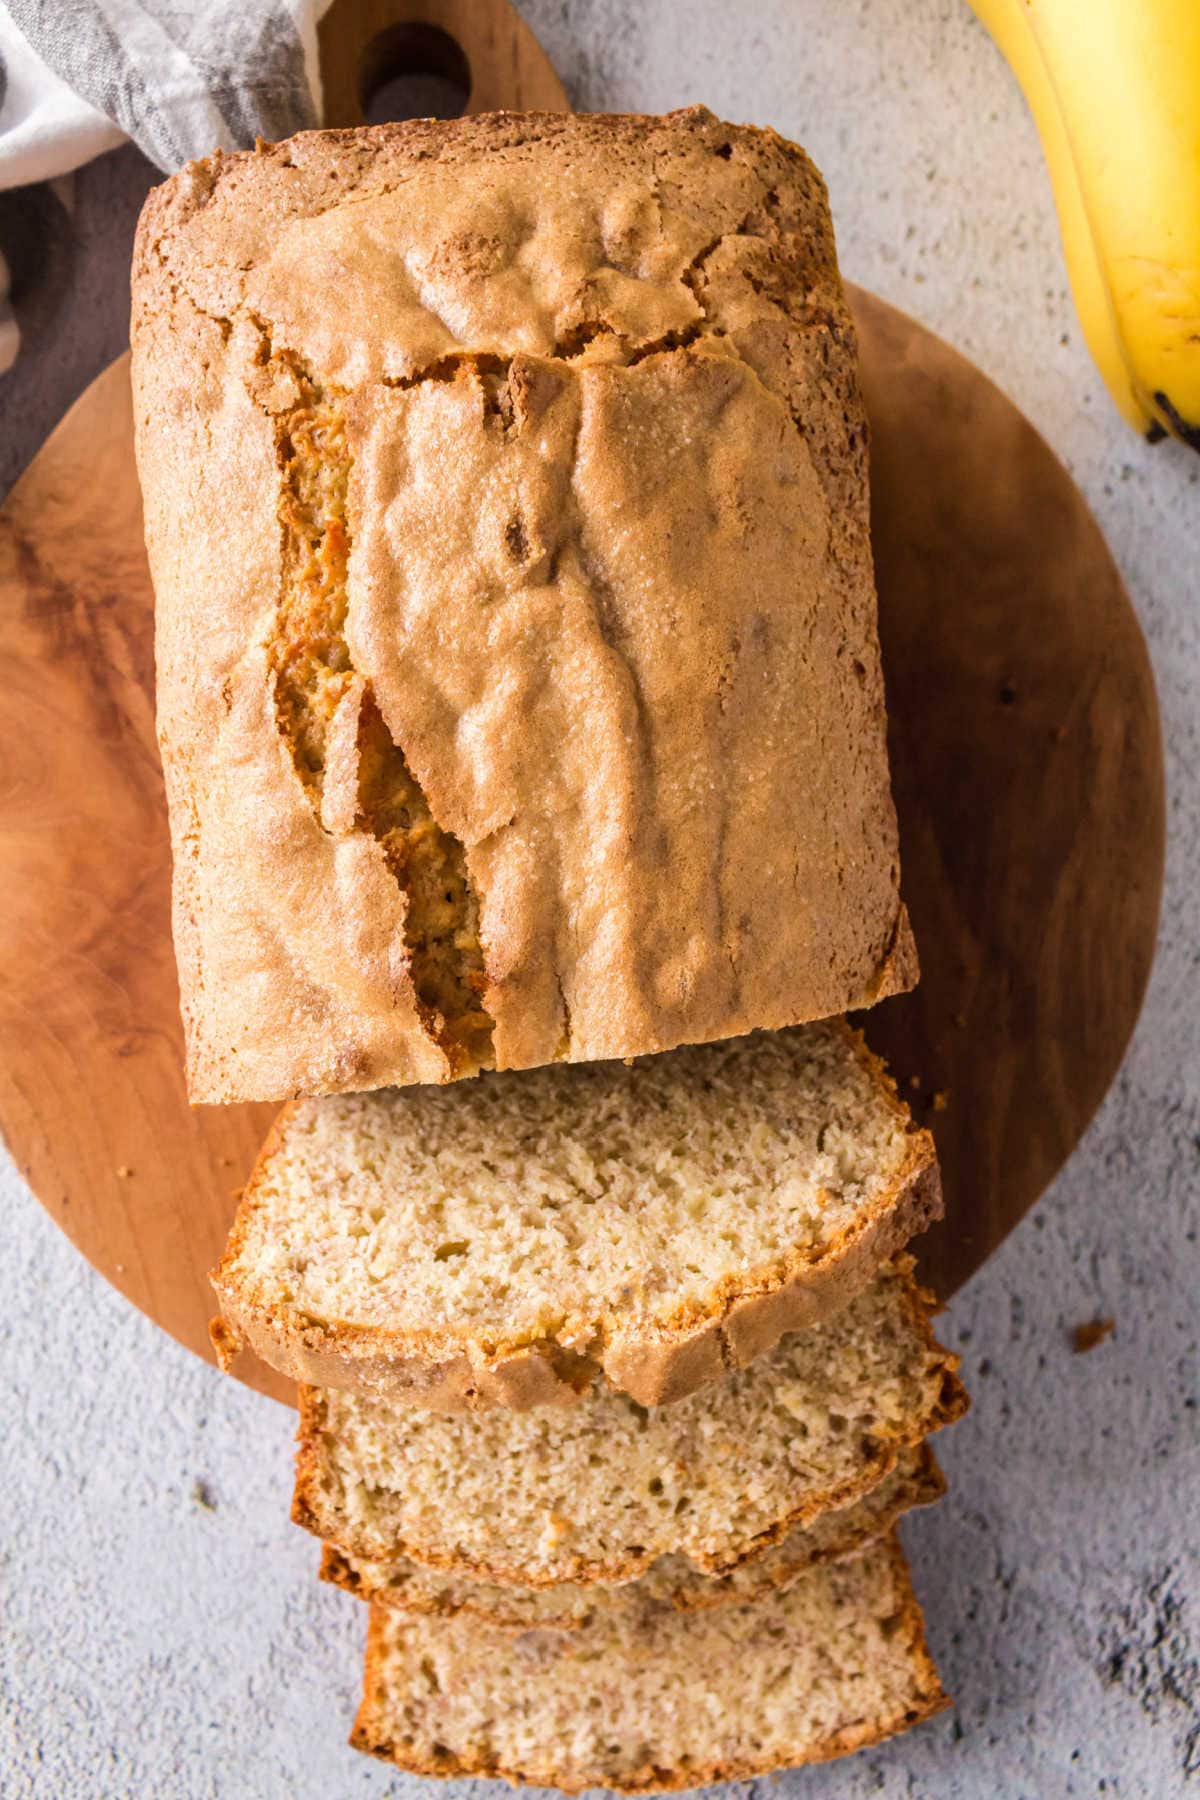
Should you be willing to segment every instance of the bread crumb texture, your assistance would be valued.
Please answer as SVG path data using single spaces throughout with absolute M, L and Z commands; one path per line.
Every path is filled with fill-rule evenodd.
M 894 1470 L 858 1503 L 826 1513 L 807 1528 L 796 1528 L 762 1555 L 723 1574 L 703 1575 L 683 1555 L 665 1554 L 638 1580 L 614 1586 L 561 1583 L 549 1588 L 526 1588 L 475 1580 L 424 1566 L 405 1558 L 381 1562 L 349 1556 L 326 1544 L 322 1553 L 321 1578 L 367 1602 L 396 1607 L 405 1612 L 454 1617 L 464 1614 L 514 1632 L 537 1627 L 576 1631 L 623 1609 L 636 1617 L 650 1616 L 664 1605 L 688 1612 L 741 1604 L 788 1588 L 815 1565 L 855 1555 L 887 1534 L 903 1512 L 941 1499 L 945 1481 L 927 1445 L 902 1451 Z
M 589 1627 L 574 1633 L 534 1628 L 514 1638 L 470 1620 L 411 1618 L 385 1606 L 372 1609 L 363 1697 L 352 1739 L 355 1746 L 421 1775 L 505 1775 L 511 1780 L 577 1792 L 593 1786 L 632 1792 L 683 1789 L 838 1756 L 874 1743 L 937 1712 L 948 1704 L 924 1641 L 923 1624 L 901 1551 L 891 1540 L 854 1559 L 814 1569 L 782 1595 L 689 1617 L 666 1608 L 640 1617 L 602 1603 Z
M 285 1113 L 251 1180 L 214 1282 L 226 1318 L 268 1360 L 297 1377 L 444 1406 L 537 1403 L 557 1383 L 565 1400 L 605 1372 L 646 1404 L 696 1390 L 848 1300 L 939 1208 L 933 1140 L 915 1129 L 883 1068 L 843 1021 L 828 1021 L 639 1060 L 485 1076 L 463 1089 L 411 1088 L 299 1102 Z
M 375 1561 L 408 1560 L 489 1581 L 527 1586 L 633 1580 L 665 1555 L 679 1555 L 700 1571 L 721 1574 L 764 1553 L 789 1532 L 866 1496 L 896 1467 L 900 1454 L 965 1410 L 955 1359 L 934 1341 L 927 1321 L 928 1300 L 912 1281 L 910 1259 L 900 1258 L 834 1319 L 786 1337 L 779 1346 L 707 1393 L 649 1410 L 615 1390 L 602 1391 L 572 1407 L 443 1416 L 335 1390 L 302 1389 L 295 1518 L 348 1555 Z
M 1088 1353 L 1108 1339 L 1115 1332 L 1115 1321 L 1110 1318 L 1098 1318 L 1075 1325 L 1072 1335 L 1073 1348 L 1078 1353 Z
M 313 134 L 192 165 L 149 197 L 135 254 L 133 339 L 138 451 L 157 607 L 160 732 L 175 852 L 175 930 L 194 1099 L 271 1098 L 447 1080 L 480 1070 L 629 1056 L 829 1016 L 910 984 L 916 970 L 899 891 L 868 533 L 865 423 L 823 186 L 804 153 L 771 133 L 727 126 L 700 108 L 658 119 L 510 115 Z

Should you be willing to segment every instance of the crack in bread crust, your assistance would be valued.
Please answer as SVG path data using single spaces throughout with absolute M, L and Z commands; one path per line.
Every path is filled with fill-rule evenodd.
M 455 1075 L 494 1067 L 493 1020 L 483 1004 L 488 983 L 479 927 L 479 901 L 467 868 L 465 845 L 438 822 L 400 747 L 389 731 L 369 682 L 358 684 L 346 635 L 350 541 L 348 506 L 353 459 L 346 429 L 346 406 L 352 395 L 325 381 L 293 353 L 275 350 L 269 328 L 256 318 L 263 340 L 261 367 L 295 388 L 296 403 L 276 418 L 282 570 L 280 605 L 271 656 L 277 722 L 314 810 L 321 817 L 335 716 L 344 703 L 357 709 L 357 822 L 374 836 L 407 900 L 405 937 L 422 1023 L 449 1058 Z M 381 384 L 406 391 L 427 382 L 477 382 L 486 415 L 507 435 L 520 428 L 521 409 L 511 358 L 469 349 L 454 351 L 411 375 Z M 565 367 L 585 359 L 632 365 L 652 356 L 685 353 L 702 337 L 710 341 L 710 352 L 741 364 L 741 355 L 710 322 L 697 288 L 701 316 L 691 326 L 639 345 L 600 326 L 555 346 L 551 361 Z M 509 542 L 514 561 L 525 555 L 521 520 L 514 518 Z M 570 1049 L 567 1023 L 562 1049 Z
M 276 423 L 282 479 L 279 510 L 283 538 L 281 595 L 272 655 L 277 722 L 316 813 L 322 812 L 335 716 L 343 703 L 355 704 L 357 781 L 355 821 L 374 836 L 407 900 L 405 938 L 422 1021 L 460 1074 L 493 1065 L 492 1020 L 481 1002 L 488 983 L 479 933 L 479 910 L 462 843 L 439 824 L 401 749 L 390 734 L 368 682 L 359 688 L 347 641 L 349 531 L 347 506 L 352 460 L 346 433 L 344 396 L 320 383 L 294 359 L 275 358 L 295 380 L 299 401 Z
M 280 470 L 281 592 L 272 661 L 277 722 L 315 812 L 322 817 L 334 715 L 344 703 L 357 709 L 357 822 L 375 837 L 406 900 L 405 938 L 422 1026 L 446 1054 L 456 1076 L 494 1067 L 493 1020 L 484 1003 L 488 982 L 479 924 L 479 900 L 467 870 L 465 846 L 438 822 L 400 747 L 389 731 L 369 682 L 359 684 L 346 636 L 350 531 L 348 504 L 353 458 L 346 428 L 346 407 L 353 395 L 322 379 L 294 352 L 276 350 L 268 323 L 254 316 L 262 341 L 260 368 L 294 388 L 297 402 L 274 419 Z M 736 231 L 717 238 L 695 257 L 681 276 L 700 313 L 691 325 L 639 344 L 597 322 L 556 344 L 548 360 L 568 372 L 578 363 L 600 361 L 629 367 L 653 356 L 688 354 L 703 338 L 707 353 L 749 368 L 739 350 L 709 316 L 701 280 L 707 257 L 750 225 L 745 219 Z M 467 348 L 456 350 L 405 377 L 390 377 L 380 385 L 407 391 L 429 382 L 475 381 L 487 416 L 507 436 L 520 428 L 522 400 L 512 358 Z M 516 562 L 528 552 L 519 516 L 510 524 L 509 548 Z M 603 584 L 594 578 L 596 614 L 603 630 Z M 570 1053 L 569 1012 L 564 999 L 562 1054 Z

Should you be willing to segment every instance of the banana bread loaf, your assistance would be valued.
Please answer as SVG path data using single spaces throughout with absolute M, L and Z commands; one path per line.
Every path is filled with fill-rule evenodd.
M 174 924 L 193 1099 L 268 1099 L 452 1079 L 479 1070 L 628 1056 L 832 1015 L 911 984 L 916 963 L 900 897 L 868 530 L 865 423 L 823 183 L 804 152 L 770 132 L 726 126 L 700 108 L 659 118 L 498 115 L 318 133 L 191 165 L 147 200 L 135 252 L 133 334 L 137 443 L 157 612 L 159 724 L 175 859 Z

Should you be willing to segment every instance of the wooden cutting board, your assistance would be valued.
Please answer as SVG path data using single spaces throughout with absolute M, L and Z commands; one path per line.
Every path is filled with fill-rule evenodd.
M 1010 402 L 970 364 L 916 323 L 870 295 L 853 290 L 872 433 L 872 510 L 905 888 L 924 965 L 920 989 L 866 1014 L 865 1028 L 938 1138 L 948 1216 L 919 1246 L 925 1274 L 948 1296 L 1008 1234 L 1069 1156 L 1115 1073 L 1136 1020 L 1152 956 L 1163 872 L 1164 788 L 1155 686 L 1136 616 L 1095 523 L 1066 471 Z M 142 544 L 126 357 L 95 381 L 56 430 L 0 512 L 0 623 L 6 655 L 0 698 L 0 1128 L 34 1192 L 96 1268 L 170 1333 L 204 1357 L 213 1304 L 207 1281 L 272 1107 L 188 1108 L 169 925 L 169 847 L 153 723 L 152 597 Z M 321 26 L 328 122 L 357 123 L 365 92 L 402 60 L 446 79 L 469 73 L 472 111 L 507 105 L 561 110 L 566 96 L 534 38 L 503 0 L 339 0 Z M 283 1398 L 290 1386 L 247 1357 L 239 1374 Z

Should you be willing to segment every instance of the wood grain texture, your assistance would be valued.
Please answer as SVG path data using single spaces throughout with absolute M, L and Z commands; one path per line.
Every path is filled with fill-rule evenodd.
M 384 70 L 407 65 L 405 33 L 419 53 L 421 27 L 443 32 L 461 49 L 470 78 L 466 114 L 496 111 L 568 111 L 567 95 L 553 67 L 531 30 L 505 0 L 335 0 L 317 28 L 323 87 L 323 121 L 326 126 L 349 127 L 364 124 L 363 93 Z
M 119 1289 L 192 1349 L 207 1355 L 207 1322 L 213 1311 L 205 1275 L 222 1243 L 235 1189 L 243 1181 L 275 1109 L 269 1106 L 191 1109 L 186 1100 L 169 911 L 170 856 L 153 719 L 153 604 L 141 530 L 141 501 L 133 462 L 132 407 L 127 355 L 89 387 L 14 489 L 0 517 L 0 618 L 7 648 L 7 679 L 0 691 L 0 884 L 6 920 L 0 938 L 0 1128 L 27 1182 L 82 1251 Z
M 1134 1025 L 1152 954 L 1163 863 L 1163 782 L 1154 685 L 1137 621 L 1097 528 L 1066 472 L 1008 401 L 953 350 L 883 303 L 853 292 L 873 434 L 873 517 L 905 889 L 922 953 L 922 986 L 866 1014 L 869 1039 L 891 1059 L 919 1115 L 929 1118 L 943 1160 L 949 1217 L 921 1246 L 923 1267 L 947 1296 L 1013 1228 L 1071 1151 L 1114 1074 Z M 169 921 L 169 848 L 152 713 L 152 598 L 141 536 L 126 358 L 91 387 L 47 444 L 0 514 L 0 612 L 9 665 L 0 698 L 0 886 L 7 908 L 0 948 L 0 1127 L 32 1188 L 82 1251 L 119 1289 L 193 1351 L 208 1357 L 208 1280 L 272 1108 L 187 1106 Z M 282 1397 L 287 1384 L 247 1358 L 238 1373 Z
M 889 1059 L 915 1112 L 935 1133 L 948 1201 L 946 1218 L 918 1246 L 923 1271 L 944 1296 L 953 1292 L 1012 1229 L 1066 1161 L 1116 1073 L 1140 1008 L 1154 950 L 1164 870 L 1165 792 L 1157 696 L 1141 628 L 1100 531 L 1066 470 L 1010 401 L 966 360 L 880 300 L 854 294 L 872 436 L 872 515 L 894 786 L 901 827 L 902 879 L 923 966 L 919 988 L 874 1010 L 862 1020 L 872 1045 Z

